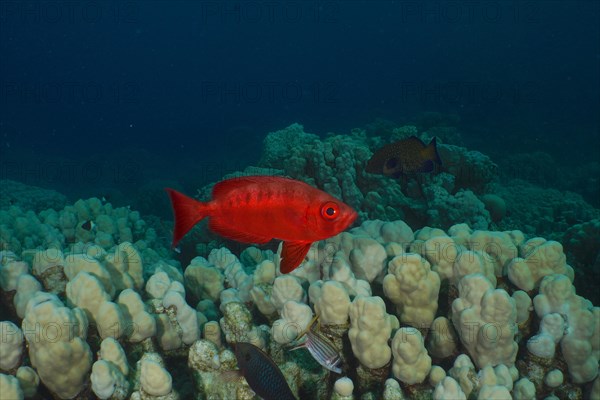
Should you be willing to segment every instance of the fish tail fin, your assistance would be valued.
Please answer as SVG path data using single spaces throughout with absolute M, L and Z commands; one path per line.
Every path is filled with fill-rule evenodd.
M 208 209 L 207 205 L 170 188 L 165 188 L 170 198 L 175 220 L 173 235 L 172 247 L 175 248 L 177 244 L 190 229 L 197 223 L 208 215 Z
M 229 370 L 219 373 L 221 374 L 217 374 L 217 381 L 219 381 L 223 384 L 231 383 L 235 383 L 239 382 L 242 378 L 243 376 L 240 370 Z
M 427 154 L 429 159 L 439 166 L 443 165 L 442 164 L 442 161 L 439 155 L 437 148 L 437 138 L 434 136 L 431 141 L 427 147 Z

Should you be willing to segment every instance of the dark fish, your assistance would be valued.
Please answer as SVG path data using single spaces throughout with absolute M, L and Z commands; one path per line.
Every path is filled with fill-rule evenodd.
M 84 222 L 83 222 L 81 226 L 81 228 L 87 231 L 90 231 L 94 229 L 96 225 L 95 224 L 92 220 L 88 220 Z
M 248 383 L 251 389 L 258 395 L 266 400 L 296 400 L 281 371 L 268 355 L 259 348 L 249 343 L 243 342 L 239 342 L 235 344 L 235 353 L 240 371 Z
M 319 331 L 314 329 L 314 324 L 318 318 L 316 316 L 311 322 L 308 327 L 296 340 L 300 339 L 302 336 L 306 336 L 306 340 L 301 344 L 291 349 L 294 350 L 301 348 L 306 348 L 317 362 L 324 367 L 329 370 L 336 373 L 341 374 L 342 372 L 339 366 L 341 362 L 341 357 L 338 350 L 329 338 L 328 338 Z
M 436 165 L 441 166 L 442 162 L 438 154 L 435 136 L 427 146 L 418 138 L 413 136 L 384 146 L 376 152 L 367 163 L 366 172 L 377 174 L 383 174 L 387 176 L 399 177 L 403 174 L 432 172 Z

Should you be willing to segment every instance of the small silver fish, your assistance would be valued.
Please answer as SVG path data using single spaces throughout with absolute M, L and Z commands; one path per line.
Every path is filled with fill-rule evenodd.
M 338 350 L 329 338 L 313 328 L 314 325 L 318 318 L 317 315 L 309 324 L 307 329 L 299 335 L 296 341 L 306 335 L 306 340 L 290 350 L 294 350 L 302 348 L 306 348 L 317 362 L 325 368 L 340 375 L 343 371 L 338 367 L 341 362 L 341 358 Z

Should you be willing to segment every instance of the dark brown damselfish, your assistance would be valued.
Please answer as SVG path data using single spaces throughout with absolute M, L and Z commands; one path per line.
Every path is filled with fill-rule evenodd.
M 266 400 L 296 400 L 284 377 L 284 375 L 270 357 L 259 348 L 249 343 L 243 342 L 239 342 L 235 344 L 235 353 L 240 371 L 254 392 Z

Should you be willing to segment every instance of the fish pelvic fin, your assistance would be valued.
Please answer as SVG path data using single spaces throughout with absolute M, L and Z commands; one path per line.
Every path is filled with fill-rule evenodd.
M 302 343 L 297 345 L 289 349 L 289 351 L 294 351 L 300 349 L 306 348 L 307 346 L 306 347 L 306 342 L 304 342 Z
M 172 248 L 175 248 L 180 240 L 191 230 L 193 226 L 208 215 L 208 207 L 207 203 L 203 203 L 196 200 L 170 188 L 165 188 L 170 198 L 175 220 L 173 235 Z
M 292 271 L 300 265 L 304 259 L 309 250 L 312 243 L 310 242 L 283 242 L 281 254 L 280 271 L 282 274 L 286 274 Z

